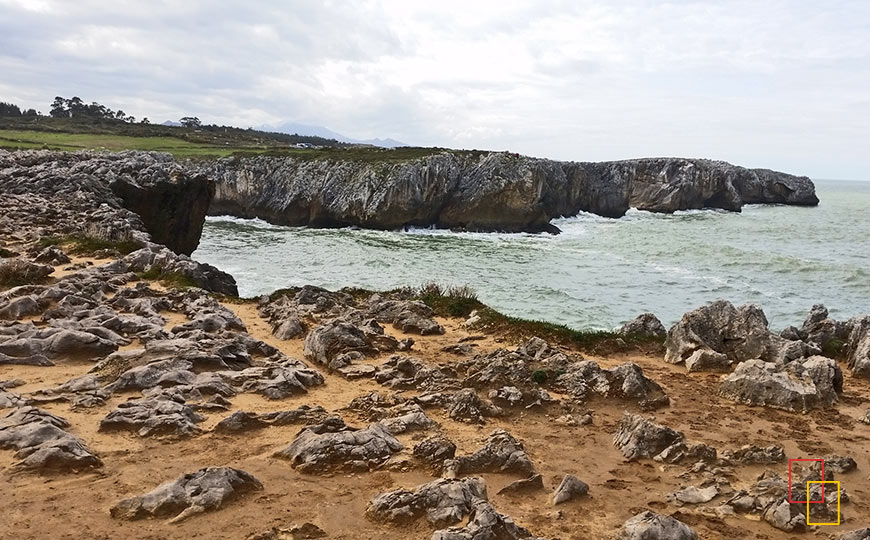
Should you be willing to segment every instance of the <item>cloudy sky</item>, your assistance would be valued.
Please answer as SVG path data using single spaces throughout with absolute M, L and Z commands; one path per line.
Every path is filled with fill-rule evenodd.
M 159 122 L 194 114 L 206 122 L 249 126 L 286 121 L 320 125 L 354 138 L 391 137 L 416 145 L 508 150 L 557 159 L 600 160 L 662 155 L 722 158 L 742 165 L 769 167 L 821 178 L 870 179 L 866 166 L 870 139 L 870 4 L 867 0 L 661 1 L 648 0 L 460 1 L 260 1 L 0 0 L 0 99 L 47 112 L 54 95 L 77 96 Z

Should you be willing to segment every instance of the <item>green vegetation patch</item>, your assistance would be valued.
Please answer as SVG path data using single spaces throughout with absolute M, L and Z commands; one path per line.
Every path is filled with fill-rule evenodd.
M 139 273 L 138 276 L 141 279 L 153 281 L 157 281 L 166 287 L 183 289 L 200 287 L 195 281 L 189 277 L 177 272 L 165 272 L 160 268 L 153 266 L 147 271 Z
M 68 253 L 79 255 L 90 255 L 98 251 L 107 250 L 113 250 L 118 252 L 123 255 L 128 254 L 141 248 L 142 246 L 130 240 L 107 240 L 83 234 L 75 234 L 63 236 L 48 236 L 40 238 L 37 243 L 40 247 L 57 246 L 63 246 Z

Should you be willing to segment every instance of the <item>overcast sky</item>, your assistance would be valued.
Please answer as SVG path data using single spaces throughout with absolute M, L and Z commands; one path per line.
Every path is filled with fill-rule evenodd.
M 870 1 L 587 1 L 304 1 L 248 0 L 236 3 L 193 0 L 0 0 L 0 99 L 47 112 L 54 95 L 76 96 L 158 122 L 195 114 L 205 122 L 249 126 L 286 121 L 320 125 L 354 138 L 390 137 L 415 145 L 507 150 L 556 159 L 601 160 L 662 155 L 717 158 L 748 166 L 774 168 L 821 178 L 870 179 L 866 170 L 870 139 Z

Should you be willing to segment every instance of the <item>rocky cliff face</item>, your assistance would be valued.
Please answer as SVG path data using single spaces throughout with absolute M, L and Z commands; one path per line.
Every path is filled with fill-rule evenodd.
M 596 163 L 560 162 L 501 153 L 477 154 L 447 151 L 414 160 L 399 162 L 381 161 L 371 162 L 285 157 L 260 157 L 230 158 L 188 165 L 198 174 L 203 174 L 216 181 L 216 192 L 209 214 L 260 218 L 277 224 L 327 226 L 356 225 L 369 228 L 392 229 L 410 225 L 489 231 L 554 231 L 549 219 L 585 211 L 609 217 L 621 217 L 630 207 L 659 212 L 708 207 L 739 211 L 744 203 L 818 204 L 812 180 L 774 171 L 741 168 L 724 162 L 695 159 L 663 158 Z
M 83 233 L 108 240 L 133 240 L 143 245 L 150 240 L 165 245 L 179 254 L 190 254 L 197 247 L 206 213 L 214 193 L 214 183 L 203 176 L 189 175 L 166 154 L 141 152 L 101 153 L 79 152 L 75 153 L 40 151 L 7 152 L 0 150 L 0 192 L 3 196 L 0 205 L 8 222 L 0 222 L 0 231 L 6 225 L 10 234 L 26 229 L 43 231 L 44 235 L 58 235 Z

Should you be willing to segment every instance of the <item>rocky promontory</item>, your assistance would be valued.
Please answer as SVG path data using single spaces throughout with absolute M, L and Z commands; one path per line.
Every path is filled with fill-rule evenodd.
M 386 150 L 381 157 L 364 159 L 342 158 L 339 151 L 334 157 L 278 156 L 235 157 L 188 164 L 196 174 L 202 174 L 216 181 L 216 194 L 208 214 L 227 215 L 249 218 L 257 217 L 276 224 L 323 227 L 357 226 L 378 229 L 395 229 L 407 226 L 431 226 L 483 231 L 559 232 L 550 222 L 552 218 L 588 212 L 608 217 L 620 217 L 630 208 L 659 212 L 706 208 L 739 211 L 744 204 L 767 203 L 813 206 L 819 202 L 811 179 L 764 169 L 748 169 L 724 162 L 701 159 L 655 158 L 608 162 L 561 162 L 501 152 L 442 151 L 414 159 L 392 160 Z
M 138 243 L 143 246 L 149 241 L 164 245 L 179 254 L 190 255 L 198 245 L 206 213 L 214 193 L 214 183 L 202 175 L 189 174 L 175 162 L 170 154 L 128 151 L 119 153 L 35 151 L 8 152 L 0 149 L 0 208 L 4 215 L 0 223 L 0 233 L 38 232 L 44 236 L 55 235 L 85 234 L 106 240 Z

